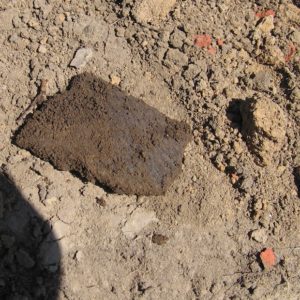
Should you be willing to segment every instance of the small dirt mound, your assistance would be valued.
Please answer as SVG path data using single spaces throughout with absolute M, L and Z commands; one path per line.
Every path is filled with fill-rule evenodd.
M 274 159 L 276 154 L 281 148 L 283 144 L 286 132 L 287 121 L 284 112 L 278 105 L 268 98 L 252 98 L 254 99 L 249 99 L 242 103 L 241 108 L 241 113 L 243 121 L 243 133 L 250 149 L 258 158 L 257 162 L 261 165 L 269 165 Z

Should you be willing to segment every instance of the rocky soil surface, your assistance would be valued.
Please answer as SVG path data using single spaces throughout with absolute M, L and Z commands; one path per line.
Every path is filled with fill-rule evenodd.
M 0 208 L 0 296 L 4 299 L 300 299 L 300 259 L 300 51 L 300 3 L 296 0 L 241 1 L 237 0 L 206 1 L 162 0 L 75 1 L 39 0 L 0 0 L 0 163 L 1 169 Z M 186 149 L 181 173 L 164 196 L 129 196 L 112 194 L 65 171 L 61 171 L 14 145 L 11 140 L 19 126 L 19 117 L 41 91 L 49 97 L 64 92 L 73 76 L 87 71 L 119 87 L 127 93 L 142 100 L 170 118 L 188 123 L 192 129 L 193 139 Z M 22 233 L 26 227 L 26 238 Z

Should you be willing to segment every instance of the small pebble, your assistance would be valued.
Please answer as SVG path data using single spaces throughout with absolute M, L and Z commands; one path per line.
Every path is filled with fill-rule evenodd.
M 240 143 L 236 141 L 235 141 L 233 146 L 235 151 L 237 154 L 241 154 L 243 151 L 243 149 Z
M 47 48 L 43 45 L 40 45 L 38 49 L 38 52 L 44 54 L 47 52 Z
M 186 34 L 183 31 L 176 29 L 172 34 L 169 41 L 171 46 L 175 48 L 181 48 L 183 44 L 183 42 L 186 38 Z
M 116 36 L 119 37 L 124 37 L 125 35 L 125 28 L 123 27 L 118 27 L 115 32 L 116 32 Z
M 111 75 L 110 77 L 111 81 L 111 84 L 115 85 L 119 85 L 121 81 L 121 78 L 119 76 L 115 75 Z
M 48 197 L 50 198 L 46 198 L 43 202 L 46 206 L 50 206 L 57 202 L 58 202 L 58 198 L 56 197 Z
M 106 205 L 107 205 L 105 200 L 102 198 L 100 198 L 96 197 L 96 204 L 102 207 L 106 207 Z
M 163 235 L 159 234 L 153 234 L 152 238 L 152 242 L 158 245 L 162 245 L 166 243 L 167 242 L 169 238 Z
M 55 19 L 55 25 L 61 25 L 65 20 L 65 15 L 62 13 L 61 13 L 57 15 Z
M 267 233 L 265 229 L 258 229 L 251 232 L 251 238 L 257 242 L 261 243 L 265 243 L 267 241 L 268 237 Z
M 292 92 L 290 96 L 291 99 L 296 102 L 300 102 L 300 89 L 297 87 L 295 87 Z
M 15 43 L 15 41 L 16 43 L 19 38 L 17 34 L 15 33 L 13 34 L 9 37 L 9 42 Z
M 41 7 L 45 6 L 45 0 L 34 0 L 33 3 L 33 7 L 37 9 L 41 8 Z
M 38 28 L 39 30 L 40 25 L 38 21 L 35 19 L 30 19 L 27 23 L 29 27 L 30 27 L 37 30 Z
M 300 45 L 300 31 L 296 30 L 292 32 L 290 36 L 290 39 L 295 43 Z
M 270 15 L 270 16 L 265 17 L 261 23 L 257 26 L 257 29 L 261 31 L 262 33 L 267 34 L 271 32 L 274 28 L 274 16 Z
M 84 67 L 92 57 L 93 56 L 93 52 L 92 49 L 88 48 L 81 48 L 77 50 L 75 56 L 71 62 L 70 65 L 71 67 L 80 68 Z
M 83 252 L 79 250 L 79 251 L 76 252 L 74 257 L 78 262 L 82 261 L 83 257 L 84 257 Z

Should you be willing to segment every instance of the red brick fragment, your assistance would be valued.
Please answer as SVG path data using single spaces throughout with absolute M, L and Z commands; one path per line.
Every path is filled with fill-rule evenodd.
M 285 62 L 287 62 L 287 63 L 291 61 L 296 53 L 297 49 L 293 43 L 290 43 L 288 47 L 288 53 L 285 57 Z
M 272 248 L 268 248 L 266 249 L 260 253 L 260 258 L 265 268 L 270 268 L 274 266 L 275 266 L 276 262 L 276 256 Z
M 211 46 L 212 40 L 211 36 L 207 34 L 202 34 L 204 35 L 196 35 L 194 39 L 194 45 L 201 48 L 209 48 L 210 44 Z
M 275 11 L 271 9 L 270 10 L 262 11 L 258 12 L 255 14 L 257 18 L 261 19 L 262 18 L 269 16 L 271 16 L 275 17 Z
M 209 46 L 207 50 L 209 54 L 214 55 L 216 54 L 216 48 L 215 48 L 211 46 L 210 47 Z

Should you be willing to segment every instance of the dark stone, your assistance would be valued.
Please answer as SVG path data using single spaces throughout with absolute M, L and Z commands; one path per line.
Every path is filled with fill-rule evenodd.
M 158 245 L 162 245 L 164 244 L 168 241 L 168 237 L 165 236 L 160 234 L 153 234 L 152 238 L 152 242 Z
M 15 136 L 15 142 L 19 147 L 24 148 L 40 158 L 53 164 L 57 169 L 70 171 L 77 174 L 81 177 L 108 188 L 117 193 L 144 195 L 157 195 L 164 194 L 177 175 L 180 173 L 184 149 L 191 138 L 190 127 L 186 124 L 169 118 L 140 100 L 126 94 L 116 87 L 90 74 L 80 74 L 71 80 L 70 88 L 64 92 L 48 99 L 30 116 L 26 120 Z

